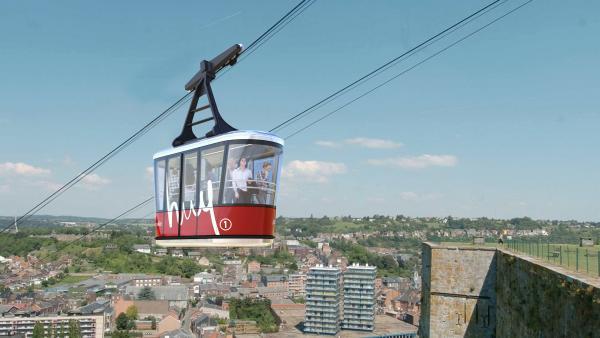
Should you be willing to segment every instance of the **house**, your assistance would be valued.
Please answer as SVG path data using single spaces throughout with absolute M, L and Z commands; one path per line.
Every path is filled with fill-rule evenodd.
M 249 262 L 247 268 L 247 272 L 248 274 L 261 272 L 260 271 L 261 267 L 261 263 L 253 260 Z
M 164 281 L 163 277 L 158 275 L 154 276 L 150 275 L 138 275 L 133 277 L 130 281 L 130 285 L 137 287 L 151 286 L 159 286 L 163 285 Z
M 158 256 L 166 256 L 168 252 L 169 251 L 165 248 L 156 248 L 154 252 L 155 255 Z
M 169 307 L 175 307 L 184 308 L 187 306 L 187 302 L 189 298 L 189 294 L 188 287 L 184 285 L 170 285 L 168 286 L 155 286 L 151 287 L 152 290 L 155 296 L 156 300 L 163 300 L 168 301 Z M 143 287 L 127 286 L 124 293 L 133 299 L 136 299 Z
M 195 283 L 203 284 L 214 283 L 215 281 L 215 276 L 212 274 L 208 272 L 200 272 L 195 275 L 194 274 L 193 281 Z
M 197 317 L 192 319 L 191 324 L 191 328 L 193 333 L 194 333 L 198 336 L 202 336 L 206 330 L 214 331 L 218 324 L 215 320 L 210 318 L 208 314 L 204 313 L 200 313 Z
M 287 288 L 288 284 L 286 275 L 269 275 L 267 276 L 263 276 L 262 279 L 262 283 L 267 287 L 280 287 Z
M 387 288 L 382 290 L 378 297 L 377 302 L 380 307 L 384 309 L 393 309 L 393 302 L 400 294 L 401 293 L 397 290 Z
M 125 313 L 128 307 L 134 305 L 138 310 L 138 318 L 144 318 L 149 317 L 162 318 L 168 314 L 169 314 L 169 302 L 162 300 L 136 300 L 138 301 L 130 300 L 126 300 L 119 296 L 114 303 L 114 319 L 116 319 L 120 313 Z
M 11 305 L 0 305 L 0 317 L 12 317 L 18 310 L 15 306 Z
M 227 310 L 223 310 L 221 307 L 213 305 L 208 304 L 204 304 L 200 309 L 202 313 L 206 314 L 212 318 L 216 317 L 218 318 L 229 319 L 229 311 Z
M 421 295 L 420 291 L 413 289 L 403 292 L 403 293 L 392 301 L 394 309 L 399 315 L 399 319 L 406 321 L 413 325 L 418 322 L 420 316 L 420 312 L 421 300 L 420 302 Z
M 329 243 L 323 243 L 321 248 L 322 252 L 325 256 L 329 256 L 330 255 L 332 251 L 330 246 Z
M 181 329 L 177 329 L 175 330 L 163 333 L 160 336 L 160 338 L 194 338 L 193 334 L 185 330 Z
M 307 276 L 306 274 L 289 274 L 288 288 L 289 296 L 292 297 L 305 297 L 305 288 Z
M 211 263 L 210 262 L 208 258 L 206 257 L 200 257 L 202 258 L 198 259 L 198 264 L 201 266 L 210 266 Z
M 136 244 L 138 245 L 134 245 L 133 248 L 134 251 L 146 254 L 150 254 L 151 252 L 151 248 L 149 244 Z
M 287 287 L 259 287 L 255 289 L 257 289 L 260 296 L 267 298 L 283 298 L 288 296 L 288 292 Z
M 205 297 L 210 297 L 223 296 L 229 293 L 231 289 L 229 286 L 217 283 L 210 283 L 206 284 L 195 285 L 194 292 L 198 295 Z M 197 286 L 197 293 L 196 291 L 196 287 Z
M 197 260 L 201 258 L 202 256 L 202 252 L 194 250 L 190 250 L 192 251 L 187 251 L 187 257 L 191 258 L 192 259 Z
M 179 249 L 173 249 L 171 252 L 171 256 L 174 257 L 178 257 L 182 258 L 184 257 L 183 250 Z
M 111 327 L 113 309 L 110 305 L 110 300 L 100 300 L 70 311 L 68 313 L 69 315 L 84 316 L 103 316 L 104 318 L 105 331 L 110 331 Z
M 402 282 L 402 278 L 400 277 L 383 277 L 382 282 L 382 283 L 384 287 L 398 289 L 400 286 Z
M 104 251 L 113 251 L 118 249 L 118 245 L 114 243 L 109 243 L 104 246 Z
M 181 326 L 181 322 L 175 312 L 171 312 L 165 316 L 158 322 L 157 326 L 157 330 L 161 337 L 184 337 L 182 336 L 175 336 L 173 335 L 169 336 L 168 332 L 172 332 L 179 329 Z M 187 337 L 193 337 L 191 336 L 184 336 Z

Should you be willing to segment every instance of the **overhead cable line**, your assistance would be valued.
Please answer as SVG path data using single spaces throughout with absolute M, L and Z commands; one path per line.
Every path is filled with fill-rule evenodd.
M 109 225 L 119 219 L 131 213 L 141 207 L 154 200 L 154 197 L 151 197 L 139 203 L 123 212 L 119 215 L 108 221 L 99 225 L 94 228 L 89 232 L 73 240 L 68 242 L 63 246 L 57 249 L 56 252 L 63 250 L 76 242 L 81 240 L 95 232 Z
M 260 47 L 267 42 L 280 31 L 284 28 L 290 23 L 298 16 L 302 14 L 302 13 L 316 2 L 316 0 L 303 0 L 289 12 L 285 17 L 280 20 L 270 28 L 269 27 L 268 34 L 266 32 L 260 37 L 248 46 L 239 57 L 237 62 L 240 63 L 241 62 L 252 54 Z M 223 75 L 228 72 L 231 68 L 229 68 L 225 70 L 219 75 Z
M 63 185 L 16 220 L 0 231 L 2 233 L 14 226 L 15 223 L 22 222 L 27 219 L 52 202 L 61 195 L 112 158 L 140 137 L 147 133 L 148 131 L 181 106 L 186 98 L 191 96 L 191 93 L 187 93 L 168 108 L 128 138 L 99 159 L 76 176 Z
M 271 132 L 279 130 L 287 126 L 296 120 L 301 118 L 325 104 L 355 87 L 395 65 L 403 59 L 415 53 L 466 24 L 496 7 L 506 0 L 496 0 L 469 15 L 420 43 L 414 47 L 398 56 L 397 56 L 342 88 L 338 90 L 309 107 L 284 121 L 269 130 Z
M 188 92 L 169 107 L 131 136 L 80 173 L 26 212 L 4 228 L 0 230 L 0 234 L 15 226 L 19 222 L 23 222 L 43 208 L 54 201 L 54 200 L 101 166 L 113 157 L 166 118 L 184 104 L 191 100 L 193 92 Z M 280 19 L 250 44 L 247 49 L 241 52 L 240 56 L 249 51 L 249 55 L 280 31 L 286 25 L 294 19 L 316 0 L 302 0 L 293 8 L 289 11 Z
M 353 103 L 370 94 L 376 90 L 388 84 L 392 81 L 414 69 L 460 43 L 485 29 L 509 15 L 515 12 L 533 1 L 534 0 L 529 0 L 512 9 L 486 24 L 463 37 L 438 51 L 406 69 L 367 91 L 326 114 L 314 121 L 299 129 L 285 137 L 286 140 L 298 134 L 337 112 Z
M 414 69 L 426 62 L 439 55 L 485 29 L 504 18 L 520 9 L 533 1 L 534 0 L 529 0 L 524 3 L 514 8 L 498 17 L 493 20 L 454 42 L 431 55 L 376 86 L 342 105 L 334 110 L 287 136 L 286 140 L 296 135 L 335 113 L 362 98 L 370 94 L 376 90 L 388 84 L 392 81 Z M 97 227 L 87 234 L 67 244 L 67 246 L 74 242 L 82 239 L 86 236 L 94 232 L 138 208 L 152 200 L 152 197 L 137 205 L 120 215 L 110 221 L 103 224 Z

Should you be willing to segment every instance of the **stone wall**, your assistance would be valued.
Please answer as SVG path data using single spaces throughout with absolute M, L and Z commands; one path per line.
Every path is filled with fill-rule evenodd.
M 542 264 L 538 261 L 525 256 L 517 256 L 512 253 L 498 249 L 497 260 L 497 327 L 496 332 L 498 337 L 600 337 L 600 290 L 597 286 L 597 281 L 581 276 L 575 276 L 571 272 L 558 267 Z
M 522 256 L 500 249 L 442 246 L 423 242 L 423 285 L 420 330 L 420 337 L 600 337 L 600 279 L 586 277 L 526 256 Z
M 425 337 L 494 337 L 496 299 L 495 286 L 496 276 L 495 249 L 466 247 L 458 247 L 438 246 L 428 243 L 423 243 L 423 292 L 420 336 Z

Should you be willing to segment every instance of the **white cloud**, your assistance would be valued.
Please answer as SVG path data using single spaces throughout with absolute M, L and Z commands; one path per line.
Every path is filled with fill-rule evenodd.
M 381 166 L 389 166 L 407 169 L 420 169 L 434 166 L 445 167 L 452 167 L 456 166 L 458 162 L 458 157 L 451 155 L 435 155 L 423 154 L 423 155 L 411 157 L 399 157 L 379 159 L 369 159 L 367 162 L 372 165 Z
M 442 195 L 438 193 L 429 193 L 421 194 L 410 191 L 402 191 L 404 192 L 400 192 L 399 198 L 403 200 L 416 202 L 430 200 L 439 199 Z
M 26 183 L 35 187 L 39 187 L 49 191 L 55 191 L 59 189 L 62 185 L 58 183 L 50 181 L 42 180 L 38 180 L 34 181 L 29 181 Z
M 0 193 L 6 193 L 10 192 L 10 186 L 7 184 L 2 184 L 4 185 L 0 185 Z
M 403 145 L 402 143 L 396 142 L 389 140 L 372 138 L 360 137 L 355 138 L 347 139 L 342 142 L 329 141 L 323 140 L 319 140 L 315 141 L 315 144 L 324 147 L 332 148 L 336 148 L 340 147 L 344 144 L 355 145 L 361 147 L 373 149 L 394 149 L 402 147 Z
M 403 144 L 389 140 L 370 138 L 360 137 L 356 137 L 358 138 L 346 139 L 345 143 L 359 146 L 372 149 L 392 149 L 399 148 L 403 146 Z
M 73 166 L 75 163 L 73 159 L 68 155 L 65 155 L 65 156 L 62 162 L 64 166 Z
M 321 146 L 331 148 L 335 148 L 340 147 L 340 144 L 336 142 L 330 141 L 319 140 L 315 142 L 315 144 Z
M 25 163 L 19 162 L 15 163 L 11 162 L 6 162 L 4 163 L 0 163 L 0 175 L 8 175 L 31 176 L 35 176 L 46 175 L 50 173 L 50 170 L 48 169 L 37 167 Z
M 419 199 L 419 197 L 417 193 L 409 191 L 405 191 L 400 193 L 400 198 L 404 200 L 413 201 L 415 201 Z
M 283 168 L 282 177 L 302 179 L 309 181 L 323 183 L 328 181 L 329 177 L 340 174 L 344 174 L 346 171 L 346 166 L 342 163 L 317 161 L 306 161 L 294 160 L 288 164 Z
M 96 190 L 102 186 L 109 184 L 112 181 L 108 179 L 100 176 L 96 174 L 90 174 L 86 176 L 81 180 L 81 187 L 82 187 L 89 190 Z

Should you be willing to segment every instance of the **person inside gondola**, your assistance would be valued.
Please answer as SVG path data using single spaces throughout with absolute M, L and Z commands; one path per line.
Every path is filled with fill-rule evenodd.
M 265 161 L 262 165 L 262 170 L 258 174 L 256 180 L 258 188 L 258 204 L 270 204 L 270 174 L 272 166 L 269 161 Z
M 247 167 L 247 160 L 245 157 L 241 157 L 238 163 L 238 167 L 232 172 L 232 183 L 233 189 L 235 193 L 235 197 L 236 203 L 247 204 L 251 202 L 250 195 L 248 188 L 248 184 L 252 177 L 252 173 Z
M 225 181 L 224 198 L 223 203 L 227 204 L 234 203 L 235 201 L 235 192 L 233 186 L 233 172 L 235 169 L 235 159 L 231 158 L 229 158 L 227 162 L 226 171 L 227 169 L 227 174 L 226 176 L 227 180 Z

